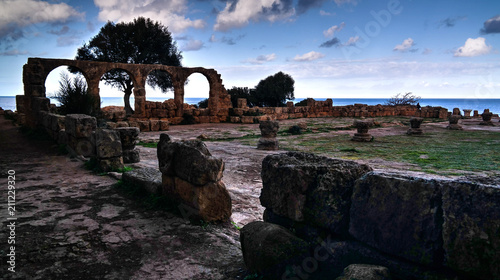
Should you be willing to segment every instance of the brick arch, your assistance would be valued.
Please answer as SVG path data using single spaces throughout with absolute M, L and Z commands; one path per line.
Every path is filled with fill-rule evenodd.
M 220 75 L 213 69 L 207 69 L 200 67 L 193 68 L 170 66 L 154 64 L 132 64 L 74 60 L 60 59 L 28 58 L 28 62 L 24 65 L 23 70 L 24 98 L 21 98 L 24 105 L 23 109 L 26 115 L 26 123 L 29 125 L 36 125 L 36 111 L 45 110 L 47 106 L 41 106 L 41 103 L 46 104 L 46 96 L 44 83 L 49 73 L 54 69 L 60 66 L 71 66 L 80 69 L 87 81 L 89 91 L 97 98 L 96 106 L 100 106 L 99 83 L 101 77 L 107 72 L 114 69 L 118 69 L 126 71 L 130 76 L 134 84 L 135 110 L 134 116 L 140 118 L 145 116 L 146 93 L 145 88 L 146 80 L 149 73 L 155 70 L 160 70 L 168 72 L 171 76 L 174 87 L 174 96 L 177 107 L 176 116 L 180 117 L 183 115 L 184 89 L 184 83 L 191 74 L 196 73 L 200 73 L 206 77 L 209 82 L 210 91 L 209 98 L 209 105 L 210 115 L 216 116 L 220 110 L 227 110 L 232 107 L 230 97 L 223 85 Z

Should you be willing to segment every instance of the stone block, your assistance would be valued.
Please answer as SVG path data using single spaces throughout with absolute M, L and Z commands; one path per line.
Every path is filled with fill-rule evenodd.
M 168 131 L 170 128 L 170 124 L 168 120 L 161 120 L 159 121 L 160 125 L 160 131 Z
M 153 131 L 159 131 L 160 129 L 160 121 L 158 120 L 150 120 L 150 130 Z
M 118 121 L 117 123 L 116 121 L 117 128 L 125 127 L 129 127 L 129 124 L 125 121 Z
M 442 235 L 441 190 L 436 181 L 420 179 L 392 174 L 376 173 L 369 173 L 358 180 L 354 188 L 350 213 L 350 223 L 349 232 L 354 238 L 382 251 L 411 261 L 428 265 L 441 265 L 443 260 L 441 235 Z
M 133 149 L 138 141 L 139 131 L 139 129 L 135 127 L 120 127 L 122 128 L 117 128 L 115 129 L 119 134 L 123 150 L 128 150 Z
M 140 153 L 138 149 L 137 148 L 135 149 L 123 150 L 122 156 L 123 158 L 123 162 L 126 163 L 135 163 L 140 162 Z
M 122 156 L 122 144 L 120 139 L 120 135 L 117 131 L 113 130 L 103 129 L 97 129 L 95 138 L 96 144 L 96 154 L 98 158 L 102 159 L 120 157 Z
M 223 161 L 212 156 L 204 142 L 198 140 L 194 140 L 174 142 L 171 141 L 167 134 L 161 134 L 157 150 L 157 154 L 159 163 L 159 168 L 164 175 L 179 177 L 195 185 L 201 186 L 211 182 L 216 182 L 222 179 L 224 167 Z
M 32 107 L 33 108 L 31 108 L 33 112 L 44 111 L 49 112 L 50 110 L 50 99 L 45 97 L 32 97 L 31 103 Z
M 334 280 L 349 280 L 353 279 L 374 280 L 391 280 L 392 278 L 388 268 L 381 266 L 362 264 L 352 264 L 345 268 L 343 274 L 339 277 Z
M 276 214 L 290 219 L 297 222 L 303 222 L 316 227 L 328 230 L 337 234 L 344 234 L 348 232 L 351 198 L 355 180 L 371 170 L 370 167 L 353 162 L 318 156 L 306 153 L 289 152 L 284 154 L 270 155 L 263 160 L 261 173 L 263 185 L 260 200 L 262 205 Z
M 230 218 L 232 205 L 230 196 L 223 182 L 222 181 L 210 182 L 202 186 L 195 185 L 178 177 L 173 177 L 173 181 L 174 185 L 167 185 L 172 183 L 172 180 L 166 180 L 164 185 L 163 190 L 168 191 L 164 194 L 175 199 L 179 204 L 179 208 L 185 219 L 193 219 L 197 220 L 201 219 L 208 222 L 226 221 Z
M 444 218 L 443 233 L 445 260 L 445 265 L 453 269 L 463 272 L 471 278 L 482 279 L 500 279 L 500 186 L 491 186 L 467 182 L 449 182 L 443 185 L 443 214 Z
M 246 267 L 250 273 L 257 273 L 267 278 L 264 279 L 300 279 L 298 278 L 285 277 L 286 274 L 290 272 L 292 266 L 296 266 L 301 267 L 303 260 L 309 257 L 309 251 L 308 244 L 303 240 L 297 237 L 291 232 L 285 228 L 275 224 L 258 221 L 254 221 L 244 226 L 240 232 L 240 239 L 243 257 Z
M 150 121 L 148 120 L 141 120 L 137 121 L 139 128 L 141 132 L 149 132 L 150 130 Z
M 142 169 L 137 169 L 129 171 L 123 173 L 122 178 L 123 183 L 131 185 L 137 186 L 147 191 L 148 193 L 156 195 L 162 195 L 162 178 L 161 173 L 158 169 L 154 168 L 140 168 Z
M 74 152 L 77 155 L 81 155 L 85 157 L 93 156 L 96 155 L 95 148 L 94 144 L 92 142 L 90 137 L 88 138 L 76 138 L 70 134 L 66 133 L 67 137 L 68 145 Z
M 265 150 L 272 151 L 279 150 L 279 141 L 275 138 L 267 138 L 261 137 L 263 138 L 260 138 L 257 145 L 257 149 L 261 150 Z
M 73 137 L 78 138 L 87 138 L 91 137 L 92 133 L 97 127 L 97 122 L 95 118 L 87 115 L 81 114 L 70 114 L 66 115 L 65 122 L 65 128 L 67 133 Z
M 101 171 L 106 172 L 108 172 L 118 170 L 123 168 L 123 160 L 121 156 L 120 157 L 108 158 L 102 159 L 98 159 L 98 167 Z
M 66 133 L 65 129 L 61 129 L 58 133 L 58 135 L 57 140 L 56 140 L 58 144 L 67 144 L 68 142 L 68 137 Z

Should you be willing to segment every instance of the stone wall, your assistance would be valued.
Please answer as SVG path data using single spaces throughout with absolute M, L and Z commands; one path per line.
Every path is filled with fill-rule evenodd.
M 370 167 L 352 162 L 321 157 L 310 154 L 290 152 L 285 154 L 271 155 L 264 159 L 262 169 L 263 188 L 260 199 L 265 209 L 264 221 L 283 226 L 310 244 L 310 254 L 294 264 L 297 269 L 290 271 L 280 271 L 277 275 L 294 279 L 305 275 L 333 279 L 349 264 L 362 263 L 386 266 L 396 279 L 500 279 L 500 186 L 493 181 L 488 185 L 476 182 L 441 179 L 428 179 L 371 171 Z M 250 271 L 259 271 L 259 267 L 249 266 Z M 244 256 L 253 254 L 243 252 Z

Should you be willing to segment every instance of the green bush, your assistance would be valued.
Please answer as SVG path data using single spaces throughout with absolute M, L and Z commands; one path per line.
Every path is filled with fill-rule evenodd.
M 67 74 L 63 73 L 59 82 L 60 89 L 54 94 L 53 98 L 59 101 L 60 105 L 59 112 L 64 115 L 71 114 L 84 114 L 93 116 L 97 116 L 98 110 L 95 106 L 97 100 L 89 92 L 85 81 L 83 77 L 78 76 L 73 79 L 70 78 Z

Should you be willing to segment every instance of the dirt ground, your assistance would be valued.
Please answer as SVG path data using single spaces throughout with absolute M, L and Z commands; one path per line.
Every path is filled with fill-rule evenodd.
M 0 115 L 0 181 L 2 185 L 2 201 L 0 205 L 0 216 L 3 225 L 0 233 L 1 279 L 243 279 L 247 275 L 242 258 L 237 228 L 230 222 L 217 225 L 195 225 L 174 214 L 163 211 L 147 210 L 114 186 L 117 180 L 109 176 L 99 176 L 85 169 L 81 160 L 58 154 L 58 147 L 51 140 L 33 140 L 20 133 L 18 129 Z M 262 186 L 260 175 L 261 163 L 265 156 L 278 152 L 262 151 L 235 141 L 206 141 L 207 145 L 213 156 L 224 159 L 225 167 L 223 180 L 231 195 L 233 207 L 231 220 L 240 227 L 254 220 L 261 220 L 264 209 L 260 206 L 259 197 Z M 260 134 L 258 125 L 228 124 L 224 123 L 183 126 L 172 126 L 168 134 L 175 140 L 195 138 L 202 134 L 210 138 L 240 137 L 248 133 Z M 138 168 L 147 166 L 157 167 L 156 149 L 140 147 L 142 161 L 131 166 Z M 399 163 L 390 163 L 379 160 L 364 160 L 375 169 L 386 169 L 390 166 L 391 171 L 408 173 L 409 166 Z M 15 201 L 9 206 L 15 206 L 15 212 L 10 216 L 7 190 L 9 170 L 15 171 Z M 390 126 L 370 130 L 373 136 L 404 133 L 409 127 L 395 124 Z M 140 134 L 140 139 L 145 142 L 158 142 L 160 132 L 148 132 Z M 476 120 L 467 120 L 466 129 L 486 129 L 500 131 L 500 127 L 481 127 L 476 125 Z M 447 123 L 428 123 L 424 129 L 442 129 Z M 7 271 L 10 266 L 11 254 L 15 254 L 15 272 Z M 279 123 L 284 126 L 295 124 L 299 120 L 286 120 Z M 330 132 L 353 134 L 355 130 Z M 16 228 L 7 228 L 13 222 Z

